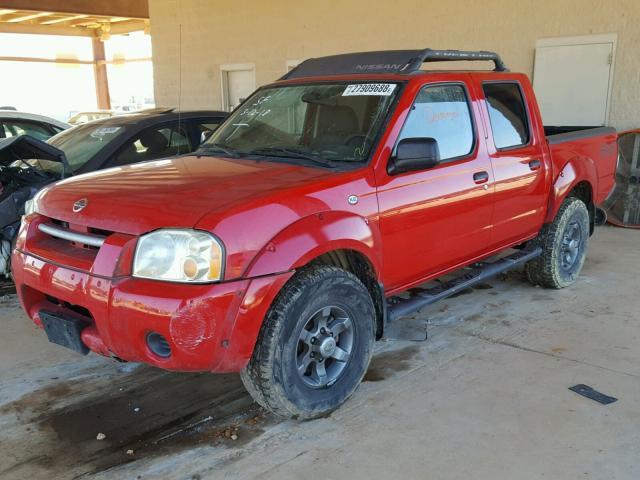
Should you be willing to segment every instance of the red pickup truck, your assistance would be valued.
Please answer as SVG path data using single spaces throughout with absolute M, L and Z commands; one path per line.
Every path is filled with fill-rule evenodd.
M 304 419 L 323 415 L 340 405 L 354 392 L 368 368 L 374 341 L 382 336 L 386 324 L 508 268 L 523 264 L 530 281 L 543 287 L 560 288 L 573 284 L 583 265 L 589 236 L 594 232 L 594 209 L 613 188 L 617 151 L 615 130 L 607 128 L 544 127 L 528 77 L 508 71 L 496 53 L 428 50 L 353 53 L 307 60 L 278 81 L 260 88 L 237 109 L 195 154 L 115 168 L 64 180 L 42 190 L 27 208 L 12 259 L 17 290 L 24 309 L 51 341 L 73 349 L 179 371 L 240 372 L 247 388 L 258 402 L 278 415 Z M 424 62 L 453 60 L 494 61 L 494 71 L 423 71 Z M 466 266 L 458 279 L 403 300 L 396 294 Z

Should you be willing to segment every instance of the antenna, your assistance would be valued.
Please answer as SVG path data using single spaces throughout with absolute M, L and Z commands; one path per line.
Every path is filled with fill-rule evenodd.
M 182 34 L 181 11 L 181 2 L 179 2 L 178 14 L 180 17 L 180 21 L 178 25 L 178 90 L 178 128 L 177 135 L 180 135 L 181 129 L 181 100 L 182 78 Z M 178 146 L 178 154 L 180 154 L 180 146 Z

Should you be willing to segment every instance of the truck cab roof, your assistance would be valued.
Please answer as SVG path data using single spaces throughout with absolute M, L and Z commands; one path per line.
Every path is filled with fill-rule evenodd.
M 437 50 L 427 48 L 420 50 L 399 50 L 375 51 L 352 53 L 313 58 L 303 61 L 295 68 L 283 76 L 280 80 L 315 77 L 321 76 L 379 74 L 395 74 L 404 76 L 422 72 L 423 63 L 432 62 L 463 61 L 493 61 L 495 66 L 494 71 L 499 72 L 508 71 L 499 55 L 495 52 L 485 51 Z

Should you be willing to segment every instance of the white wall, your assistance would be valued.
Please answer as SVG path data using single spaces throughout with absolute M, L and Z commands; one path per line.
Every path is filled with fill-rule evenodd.
M 640 56 L 637 52 L 640 44 L 640 0 L 464 0 L 454 1 L 416 0 L 398 0 L 394 2 L 374 2 L 362 0 L 237 0 L 232 2 L 217 0 L 149 0 L 154 63 L 155 96 L 157 105 L 177 106 L 180 81 L 182 85 L 181 104 L 184 108 L 221 108 L 220 64 L 255 63 L 257 86 L 272 81 L 286 72 L 286 61 L 343 52 L 383 49 L 422 48 L 485 49 L 499 52 L 511 70 L 532 74 L 536 40 L 546 37 L 617 33 L 618 39 L 609 123 L 619 129 L 640 127 Z M 182 66 L 180 80 L 179 56 Z

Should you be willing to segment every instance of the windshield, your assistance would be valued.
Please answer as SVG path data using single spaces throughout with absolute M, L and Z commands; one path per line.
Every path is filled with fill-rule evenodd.
M 123 127 L 119 126 L 109 126 L 90 124 L 84 124 L 64 131 L 50 138 L 48 143 L 58 148 L 64 152 L 66 156 L 72 171 L 76 171 L 92 158 L 96 154 L 122 132 Z
M 202 146 L 203 149 L 212 148 L 237 156 L 254 155 L 290 158 L 330 162 L 362 162 L 367 160 L 389 109 L 399 89 L 396 83 L 323 83 L 264 88 L 258 91 L 236 110 Z

